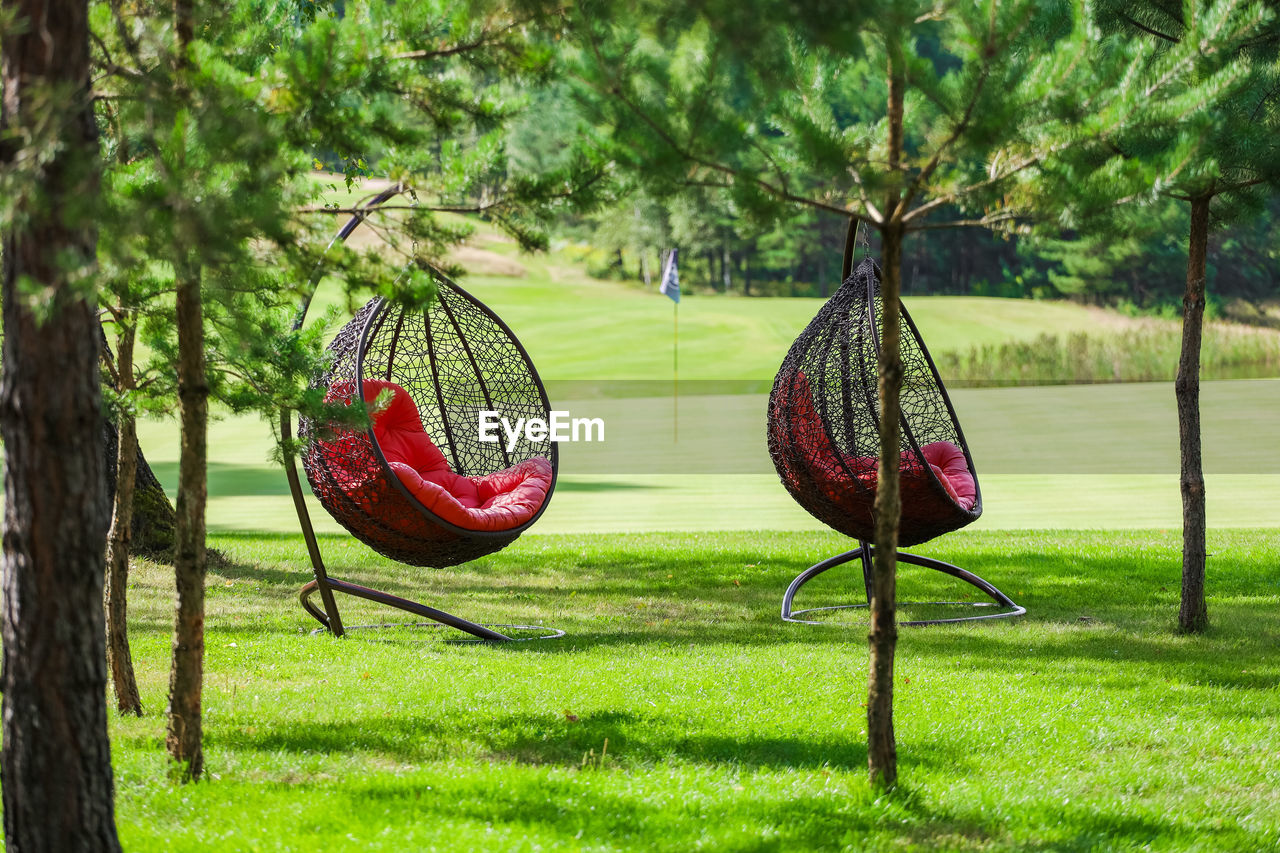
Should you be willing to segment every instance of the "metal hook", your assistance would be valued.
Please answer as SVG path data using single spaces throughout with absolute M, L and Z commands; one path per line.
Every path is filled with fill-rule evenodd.
M 856 229 L 855 244 L 863 249 L 863 258 L 871 256 L 865 219 L 859 218 Z

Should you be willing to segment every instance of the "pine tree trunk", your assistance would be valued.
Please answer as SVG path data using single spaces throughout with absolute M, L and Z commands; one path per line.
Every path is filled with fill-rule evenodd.
M 204 586 L 206 569 L 205 514 L 207 495 L 206 460 L 207 398 L 209 391 L 206 380 L 199 271 L 189 267 L 181 269 L 176 301 L 179 359 L 178 372 L 181 430 L 174 565 L 177 591 L 177 603 L 169 693 L 167 747 L 172 758 L 182 764 L 185 780 L 198 780 L 203 768 L 201 707 L 204 651 Z
M 133 497 L 131 547 L 134 555 L 167 561 L 171 559 L 174 540 L 175 510 L 162 485 L 151 468 L 139 445 L 135 458 L 135 477 Z M 101 450 L 107 470 L 107 492 L 104 499 L 108 516 L 114 504 L 119 432 L 109 414 L 103 421 Z
M 135 470 L 131 516 L 131 550 L 133 554 L 169 560 L 173 545 L 174 509 L 141 449 L 137 447 L 133 465 Z M 107 513 L 112 516 L 115 503 L 120 433 L 109 412 L 103 423 L 102 448 L 107 470 Z M 133 375 L 132 357 L 127 364 L 115 364 L 125 360 L 112 353 L 103 332 L 100 337 L 103 359 L 116 366 L 115 374 L 127 369 Z
M 127 629 L 127 589 L 133 525 L 133 507 L 138 451 L 135 417 L 127 412 L 119 416 L 118 432 L 116 492 L 113 499 L 112 516 L 107 545 L 107 576 L 105 594 L 107 645 L 107 662 L 116 698 L 118 711 L 123 714 L 143 715 L 133 667 Z M 134 390 L 133 357 L 135 330 L 132 325 L 122 324 L 118 338 L 118 390 L 127 393 Z
M 177 595 L 167 718 L 166 745 L 171 757 L 180 764 L 183 781 L 198 781 L 203 771 L 202 732 L 202 694 L 204 651 L 204 588 L 206 568 L 207 432 L 208 387 L 206 373 L 200 267 L 189 254 L 194 243 L 181 224 L 176 230 L 175 312 L 178 347 L 178 387 L 180 422 L 179 486 L 176 509 L 174 568 Z M 193 8 L 191 0 L 174 0 L 177 68 L 177 93 L 180 99 L 187 95 L 185 75 L 190 71 L 188 52 L 193 36 Z M 190 213 L 178 209 L 179 220 Z
M 1205 486 L 1202 467 L 1199 398 L 1199 375 L 1205 292 L 1210 203 L 1212 196 L 1206 195 L 1192 200 L 1186 289 L 1183 304 L 1183 324 L 1182 345 L 1175 386 L 1180 432 L 1180 487 L 1183 510 L 1183 562 L 1179 630 L 1186 633 L 1202 633 L 1209 625 L 1205 595 L 1206 543 Z
M 891 788 L 897 782 L 897 760 L 893 718 L 893 678 L 897 636 L 896 617 L 896 553 L 900 512 L 899 476 L 900 454 L 900 395 L 903 373 L 899 344 L 900 334 L 899 294 L 902 234 L 900 225 L 883 229 L 881 347 L 879 363 L 880 455 L 874 508 L 876 547 L 873 566 L 872 599 L 870 605 L 870 680 L 868 702 L 868 760 L 872 785 Z
M 893 788 L 897 782 L 897 756 L 893 720 L 893 681 L 897 634 L 896 611 L 896 553 L 900 512 L 899 478 L 900 456 L 900 395 L 903 373 L 899 343 L 902 246 L 905 229 L 900 220 L 899 192 L 889 192 L 882 226 L 881 341 L 879 358 L 880 450 L 876 495 L 873 507 L 876 545 L 872 571 L 872 595 L 870 603 L 870 676 L 867 708 L 869 777 L 873 788 Z M 901 65 L 889 62 L 888 124 L 889 164 L 892 169 L 898 165 L 902 148 L 903 88 Z
M 61 119 L 56 146 L 49 146 L 30 199 L 15 196 L 20 214 L 5 235 L 3 253 L 3 366 L 0 375 L 0 435 L 5 451 L 5 506 L 3 540 L 3 744 L 0 759 L 6 849 L 25 853 L 120 850 L 114 822 L 113 779 L 106 722 L 106 675 L 102 592 L 106 525 L 103 460 L 96 438 L 101 429 L 97 320 L 91 292 L 67 280 L 67 270 L 92 268 L 97 236 L 84 212 L 91 209 L 99 191 L 97 135 L 90 99 L 88 6 L 83 0 L 4 0 L 4 13 L 29 25 L 6 28 L 2 44 L 4 96 L 0 122 L 7 142 L 0 156 L 11 163 L 19 140 L 48 121 L 51 90 L 76 98 L 54 113 Z M 41 290 L 39 319 L 28 302 L 32 286 Z

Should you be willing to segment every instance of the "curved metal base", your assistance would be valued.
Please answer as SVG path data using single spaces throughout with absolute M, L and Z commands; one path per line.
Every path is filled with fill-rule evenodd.
M 351 626 L 340 626 L 334 631 L 326 612 L 310 600 L 311 596 L 320 590 L 320 584 L 313 579 L 302 587 L 299 594 L 302 607 L 323 626 L 312 634 L 328 631 L 340 636 L 349 630 L 388 627 L 451 627 L 485 641 L 496 642 L 513 642 L 552 639 L 566 635 L 564 631 L 540 626 L 512 625 L 482 625 L 425 605 L 355 584 L 328 577 L 326 583 L 330 590 L 344 593 L 426 618 L 431 623 L 388 623 L 377 625 Z M 528 637 L 514 637 L 501 633 L 493 628 L 505 628 L 509 630 L 535 630 L 547 632 L 540 636 Z
M 898 622 L 899 626 L 926 626 L 1015 617 L 1026 613 L 1026 609 L 1012 601 L 1007 595 L 977 575 L 945 562 L 905 552 L 898 552 L 897 561 L 935 570 L 959 579 L 977 588 L 992 598 L 994 602 L 926 602 L 927 604 L 972 607 L 1002 607 L 1011 609 L 1005 612 L 941 619 Z M 792 581 L 784 595 L 780 617 L 785 621 L 806 624 L 829 624 L 814 620 L 799 618 L 807 614 L 839 610 L 867 608 L 870 604 L 849 604 L 796 610 L 792 608 L 795 595 L 806 583 L 829 570 L 859 558 L 863 562 L 864 582 L 870 600 L 870 568 L 874 547 L 862 542 L 859 548 L 822 561 L 803 572 Z

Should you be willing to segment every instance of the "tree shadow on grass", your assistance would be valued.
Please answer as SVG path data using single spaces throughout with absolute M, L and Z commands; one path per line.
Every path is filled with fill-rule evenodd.
M 326 537 L 335 576 L 483 621 L 545 624 L 565 629 L 570 635 L 558 641 L 504 647 L 516 652 L 568 653 L 592 647 L 656 642 L 743 645 L 861 643 L 867 622 L 860 612 L 819 627 L 782 623 L 777 613 L 785 586 L 816 552 L 819 558 L 847 541 L 835 536 L 762 536 L 758 546 L 732 536 L 724 548 L 713 535 L 671 534 L 633 537 L 554 537 L 447 570 L 415 569 L 384 560 L 358 545 L 333 549 L 350 538 Z M 1028 614 L 1016 619 L 938 628 L 903 629 L 903 646 L 923 646 L 938 654 L 981 654 L 1015 668 L 1026 665 L 1027 630 L 1036 633 L 1034 659 L 1131 660 L 1177 664 L 1194 680 L 1258 687 L 1271 685 L 1265 667 L 1235 666 L 1235 660 L 1269 654 L 1280 640 L 1280 616 L 1265 560 L 1245 554 L 1234 557 L 1235 571 L 1215 581 L 1210 606 L 1215 626 L 1207 637 L 1180 645 L 1171 641 L 1177 599 L 1176 548 L 1154 534 L 1133 534 L 1138 546 L 1099 550 L 1079 546 L 1080 537 L 1067 534 L 1028 548 L 1026 538 L 993 548 L 980 536 L 949 549 L 921 549 L 984 576 L 1028 608 Z M 214 571 L 221 577 L 262 582 L 261 594 L 288 608 L 311 572 L 279 569 L 272 553 L 261 563 L 234 558 Z M 983 593 L 961 582 L 915 566 L 903 566 L 899 583 L 901 600 L 984 600 Z M 802 592 L 797 608 L 864 600 L 859 566 L 852 562 L 818 578 Z M 301 545 L 262 536 L 263 549 L 285 555 L 298 554 Z M 405 621 L 398 612 L 386 609 L 386 621 Z M 1230 656 L 1205 653 L 1231 644 Z M 1126 635 L 1118 647 L 1116 632 Z
M 1083 682 L 1094 688 L 1128 690 L 1140 681 L 1165 682 L 1171 685 L 1273 693 L 1280 685 L 1280 665 L 1275 656 L 1280 618 L 1272 608 L 1231 607 L 1231 611 L 1243 623 L 1253 625 L 1257 632 L 1243 632 L 1227 638 L 1209 637 L 1178 642 L 1170 639 L 1148 638 L 1090 627 L 1038 636 L 1028 643 L 1027 638 L 977 634 L 964 638 L 964 654 L 1006 674 L 1058 682 L 1064 688 L 1079 687 Z M 1237 702 L 1220 709 L 1231 716 L 1247 713 Z M 957 652 L 939 645 L 930 651 L 942 654 Z
M 262 496 L 282 496 L 290 494 L 289 487 L 281 469 L 265 462 L 261 465 L 250 465 L 223 463 L 211 461 L 207 464 L 208 476 L 208 493 L 219 497 Z M 178 479 L 178 463 L 174 461 L 152 463 L 153 471 L 158 479 L 166 483 L 176 483 Z
M 466 780 L 432 785 L 432 796 L 426 803 L 413 792 L 361 784 L 349 791 L 351 807 L 390 810 L 412 806 L 427 820 L 468 822 L 518 830 L 520 836 L 571 849 L 608 849 L 754 851 L 865 849 L 868 836 L 884 836 L 886 812 L 895 818 L 889 833 L 898 835 L 905 824 L 926 839 L 939 834 L 968 837 L 980 843 L 990 837 L 977 823 L 956 820 L 903 793 L 891 804 L 877 802 L 865 792 L 848 799 L 825 792 L 779 792 L 760 786 L 712 797 L 697 795 L 684 799 L 678 792 L 635 794 L 633 786 L 619 786 L 607 775 L 587 770 L 557 779 L 540 779 L 515 785 L 493 785 L 481 795 Z
M 712 766 L 730 765 L 754 769 L 832 769 L 857 771 L 866 767 L 866 746 L 861 741 L 781 735 L 761 737 L 689 732 L 687 721 L 664 716 L 608 711 L 583 714 L 571 721 L 562 714 L 467 715 L 446 719 L 419 717 L 375 717 L 327 723 L 312 722 L 274 727 L 213 728 L 206 733 L 209 743 L 235 750 L 328 754 L 376 754 L 400 762 L 417 763 L 445 758 L 466 744 L 491 759 L 518 764 L 579 767 L 589 752 L 597 756 L 606 751 L 613 766 L 648 766 L 658 762 L 675 761 Z M 966 756 L 960 751 L 943 752 L 933 745 L 911 745 L 911 762 L 935 767 L 954 766 Z
M 358 812 L 412 814 L 418 825 L 490 827 L 498 832 L 513 831 L 528 843 L 570 847 L 603 845 L 678 852 L 692 849 L 741 850 L 848 849 L 1091 851 L 1102 849 L 1144 849 L 1180 841 L 1208 849 L 1267 849 L 1269 837 L 1231 824 L 1206 825 L 1182 821 L 1174 814 L 1135 814 L 1121 803 L 1105 807 L 1067 805 L 1040 798 L 1019 801 L 1013 817 L 987 802 L 940 807 L 905 786 L 886 797 L 844 777 L 833 790 L 820 780 L 738 779 L 729 773 L 712 789 L 691 781 L 681 771 L 684 761 L 709 762 L 694 752 L 650 751 L 654 758 L 628 763 L 621 752 L 618 765 L 591 765 L 566 750 L 565 772 L 543 774 L 532 764 L 474 763 L 470 770 L 422 768 L 419 775 L 349 774 L 336 787 L 332 781 L 293 783 L 299 798 L 322 786 L 328 815 Z M 775 763 L 776 745 L 764 743 L 764 761 L 751 759 L 762 742 L 747 739 L 732 745 L 745 750 L 748 760 L 718 757 L 728 750 L 712 744 L 709 763 L 751 770 L 816 772 L 838 769 L 832 764 Z M 280 742 L 267 738 L 263 750 L 322 750 L 327 741 Z M 910 778 L 922 749 L 916 744 L 902 771 Z M 430 755 L 392 755 L 403 761 L 430 760 Z M 846 768 L 857 773 L 864 766 L 857 760 Z M 584 740 L 572 748 L 593 748 Z M 518 729 L 521 718 L 506 721 Z M 591 731 L 597 737 L 610 729 Z

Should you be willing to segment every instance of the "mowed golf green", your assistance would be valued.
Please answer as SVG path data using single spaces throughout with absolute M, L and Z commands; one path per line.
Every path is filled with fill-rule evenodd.
M 673 442 L 675 412 L 671 398 L 673 302 L 636 284 L 591 279 L 568 246 L 540 255 L 520 254 L 513 244 L 486 227 L 458 255 L 475 272 L 461 281 L 512 325 L 552 389 L 553 401 L 577 415 L 604 416 L 609 429 L 604 447 L 566 447 L 558 489 L 536 532 L 764 529 L 821 529 L 783 490 L 773 474 L 764 443 L 764 394 L 787 348 L 821 305 L 821 300 L 706 295 L 686 297 L 680 305 L 680 441 Z M 951 389 L 979 471 L 986 508 L 980 528 L 1161 528 L 1180 524 L 1176 414 L 1171 383 L 988 389 Z M 1203 410 L 1210 524 L 1217 526 L 1266 526 L 1280 522 L 1280 445 L 1269 439 L 1280 418 L 1280 380 L 1204 382 Z M 297 523 L 281 470 L 270 462 L 272 427 L 255 417 L 229 417 L 212 425 L 210 449 L 210 528 L 220 531 L 293 531 Z M 1065 303 L 969 297 L 907 297 L 906 302 L 933 350 L 1107 327 L 1123 330 L 1127 317 Z M 176 485 L 177 431 L 173 421 L 141 423 L 143 447 L 168 490 Z M 651 398 L 628 401 L 555 399 L 589 381 L 596 384 L 648 379 Z M 329 283 L 318 294 L 312 318 L 347 302 Z M 752 394 L 724 395 L 723 380 L 739 380 Z M 312 516 L 322 530 L 338 529 L 316 505 Z
M 588 248 L 560 241 L 547 253 L 523 254 L 513 241 L 490 226 L 472 223 L 477 228 L 469 243 L 454 254 L 469 274 L 458 283 L 494 308 L 523 341 L 545 380 L 670 380 L 675 304 L 639 282 L 603 281 L 587 275 L 581 260 Z M 679 308 L 680 379 L 772 380 L 783 354 L 822 304 L 818 299 L 780 298 L 744 298 L 736 294 L 695 295 L 685 274 L 685 294 Z M 1051 335 L 1124 328 L 1133 322 L 1119 313 L 1062 302 L 973 297 L 908 296 L 905 303 L 931 349 L 939 352 Z M 325 187 L 323 201 L 348 206 L 369 195 L 380 183 L 353 192 L 319 178 Z M 330 285 L 317 294 L 313 316 L 347 301 Z M 350 242 L 361 249 L 380 247 L 372 231 L 357 228 Z

